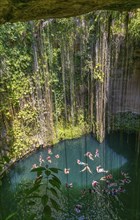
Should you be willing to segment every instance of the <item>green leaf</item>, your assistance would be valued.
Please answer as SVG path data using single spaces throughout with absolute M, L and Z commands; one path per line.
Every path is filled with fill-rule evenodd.
M 44 167 L 38 167 L 36 168 L 31 169 L 31 172 L 41 172 L 47 169 Z
M 58 198 L 58 196 L 57 191 L 53 188 L 48 189 L 50 190 L 52 194 Z
M 33 206 L 31 205 L 35 205 L 35 201 L 31 200 L 32 201 L 28 201 L 27 204 Z
M 48 177 L 51 173 L 51 171 L 47 170 L 46 169 L 45 173 Z
M 8 164 L 10 162 L 10 158 L 6 156 L 3 156 L 3 158 Z
M 50 198 L 50 200 L 54 209 L 57 211 L 58 211 L 60 207 L 56 201 L 54 199 Z
M 50 206 L 46 205 L 44 208 L 43 212 L 46 218 L 50 218 L 51 216 L 51 212 L 52 214 Z
M 11 214 L 4 220 L 8 220 L 13 218 L 11 217 L 13 217 L 18 213 L 15 212 Z
M 56 185 L 55 186 L 55 181 L 52 180 L 54 179 L 49 179 L 49 183 L 55 187 Z
M 47 205 L 48 200 L 48 196 L 47 195 L 43 195 L 41 199 L 41 202 L 43 206 Z
M 25 197 L 28 199 L 35 198 L 33 199 L 37 198 L 41 198 L 41 196 L 37 195 L 32 195 Z
M 37 190 L 40 186 L 40 184 L 35 184 L 34 187 L 30 188 L 32 189 L 27 190 L 26 195 L 29 195 Z
M 60 190 L 60 184 L 57 184 L 59 183 L 54 180 L 55 179 L 50 179 L 49 182 L 50 184 Z
M 32 214 L 29 218 L 28 220 L 34 220 L 36 216 L 36 214 Z
M 53 174 L 53 178 L 52 179 L 57 182 L 57 183 L 61 185 L 61 180 L 60 182 L 59 178 L 54 175 Z
M 61 169 L 55 168 L 49 168 L 52 172 L 57 173 L 59 173 L 57 172 Z

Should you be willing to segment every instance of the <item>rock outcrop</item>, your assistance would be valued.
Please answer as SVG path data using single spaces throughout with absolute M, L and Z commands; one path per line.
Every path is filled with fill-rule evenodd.
M 101 9 L 116 10 L 129 10 L 140 7 L 140 1 L 138 0 L 97 0 L 66 0 L 68 1 L 60 0 L 4 0 L 0 1 L 0 23 L 11 22 L 24 21 L 47 18 L 61 18 L 75 16 L 87 13 L 92 11 Z

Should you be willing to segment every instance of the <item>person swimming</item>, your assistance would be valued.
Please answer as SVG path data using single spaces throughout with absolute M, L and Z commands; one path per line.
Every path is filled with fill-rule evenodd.
M 77 164 L 80 165 L 87 166 L 88 164 L 83 162 L 78 159 L 77 160 Z
M 88 153 L 84 154 L 85 157 L 86 155 L 89 159 L 94 160 L 93 155 L 91 152 L 86 152 Z
M 68 184 L 67 182 L 66 184 L 66 188 L 72 188 L 73 187 L 73 183 Z
M 31 169 L 34 169 L 38 167 L 36 164 L 33 164 Z
M 129 175 L 127 174 L 129 173 L 126 173 L 122 171 L 121 170 L 121 175 L 124 176 L 125 179 L 130 179 Z
M 48 150 L 48 154 L 51 155 L 52 155 L 52 152 L 50 148 Z
M 42 155 L 39 156 L 40 167 L 42 164 L 43 161 L 44 163 L 44 158 L 43 160 Z
M 99 150 L 97 149 L 96 148 L 95 157 L 98 157 L 99 159 Z
M 78 204 L 75 206 L 75 209 L 76 213 L 80 213 L 82 209 L 82 205 Z
M 118 192 L 118 190 L 116 189 L 112 189 L 111 194 L 114 196 L 116 196 Z
M 86 170 L 92 174 L 92 172 L 89 166 L 87 165 L 79 172 L 83 172 L 86 171 Z
M 118 192 L 122 193 L 120 192 L 125 192 L 125 188 L 124 190 L 121 185 L 118 189 Z
M 96 187 L 97 186 L 99 182 L 95 181 L 94 179 L 92 182 L 92 187 Z
M 51 161 L 51 157 L 50 156 L 46 156 L 48 157 L 46 158 L 49 163 L 53 162 Z
M 107 173 L 109 171 L 105 170 L 103 170 L 105 169 L 101 167 L 101 165 L 97 166 L 96 169 L 97 173 L 103 173 L 101 172 Z
M 109 175 L 103 177 L 102 176 L 100 180 L 105 181 L 109 179 L 113 179 L 112 173 L 111 175 L 110 173 Z
M 59 159 L 57 158 L 60 158 L 59 154 L 57 154 L 56 153 L 55 158 Z
M 121 180 L 120 179 L 121 184 L 125 185 L 123 184 L 127 183 L 128 184 L 132 181 L 129 179 L 125 178 Z
M 119 186 L 118 185 L 116 182 L 110 182 L 112 183 L 107 182 L 107 184 L 108 188 L 115 187 Z
M 64 171 L 65 174 L 69 174 L 70 170 L 70 168 L 65 168 Z

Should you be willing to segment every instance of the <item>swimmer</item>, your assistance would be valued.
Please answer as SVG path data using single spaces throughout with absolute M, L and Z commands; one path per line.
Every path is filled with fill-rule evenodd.
M 130 184 L 129 183 L 132 181 L 129 179 L 125 178 L 122 180 L 120 180 L 123 185 L 126 183 Z
M 49 163 L 53 162 L 51 161 L 51 157 L 49 156 L 46 158 Z
M 58 154 L 54 156 L 56 157 L 54 158 L 58 158 L 56 159 L 60 158 L 59 154 Z
M 111 192 L 113 196 L 117 195 L 118 190 L 116 189 L 112 189 L 112 192 Z
M 65 168 L 64 171 L 65 174 L 69 174 L 70 170 L 70 168 L 66 169 L 68 168 Z
M 91 152 L 86 152 L 88 153 L 84 154 L 85 157 L 86 155 L 89 159 L 94 160 L 93 156 Z
M 76 213 L 80 213 L 81 212 L 82 206 L 78 204 L 75 206 L 75 209 Z
M 38 167 L 36 164 L 33 164 L 32 167 L 32 169 L 34 169 Z
M 128 173 L 126 173 L 122 171 L 121 170 L 121 174 L 126 178 L 129 179 L 130 177 L 129 178 Z
M 113 182 L 114 183 L 107 183 L 108 188 L 113 187 L 117 187 L 117 183 Z
M 43 161 L 44 163 L 44 158 L 43 160 L 42 155 L 39 156 L 40 167 L 42 164 Z
M 126 190 L 122 188 L 122 187 L 121 185 L 118 189 L 119 192 L 125 192 Z
M 48 154 L 51 155 L 52 155 L 52 152 L 50 148 L 48 150 Z
M 78 159 L 77 160 L 77 164 L 80 165 L 87 166 L 88 164 L 83 162 Z
M 102 177 L 99 179 L 102 181 L 106 181 L 106 176 Z
M 103 170 L 105 169 L 101 167 L 101 165 L 97 166 L 96 169 L 97 173 L 103 173 L 101 172 L 107 173 L 109 171 Z
M 84 167 L 85 168 L 80 171 L 81 172 L 87 171 L 86 170 L 92 174 L 92 172 L 89 166 L 88 165 Z
M 99 159 L 99 150 L 97 149 L 96 148 L 95 157 L 98 157 Z
M 73 184 L 71 182 L 70 184 L 66 183 L 66 188 L 72 188 L 73 186 Z
M 108 179 L 113 179 L 113 178 L 112 174 L 110 174 L 108 175 L 103 177 L 102 176 L 100 180 L 105 181 Z
M 93 180 L 92 183 L 92 187 L 96 187 L 99 182 Z

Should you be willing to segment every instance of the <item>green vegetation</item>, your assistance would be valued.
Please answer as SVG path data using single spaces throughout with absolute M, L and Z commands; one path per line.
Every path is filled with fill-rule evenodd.
M 133 73 L 132 67 L 129 72 L 129 68 L 128 62 L 134 60 L 134 50 L 139 41 L 139 22 L 140 12 L 138 11 L 120 13 L 120 12 L 101 11 L 74 18 L 64 19 L 52 19 L 48 20 L 32 21 L 25 23 L 6 24 L 0 26 L 0 52 L 1 56 L 0 61 L 1 68 L 0 73 L 0 154 L 3 159 L 6 155 L 10 159 L 17 159 L 42 144 L 46 145 L 51 145 L 63 139 L 78 137 L 83 134 L 92 131 L 100 142 L 104 139 L 107 126 L 113 128 L 114 126 L 118 129 L 122 127 L 121 123 L 123 123 L 123 128 L 127 130 L 137 130 L 139 121 L 135 120 L 132 127 L 127 124 L 133 124 L 124 119 L 119 122 L 120 116 L 114 119 L 112 124 L 112 108 L 107 106 L 112 106 L 115 101 L 113 94 L 116 88 L 115 83 L 119 77 L 122 81 L 122 87 L 120 92 L 123 98 L 127 87 L 127 81 Z M 121 69 L 123 76 L 119 75 Z M 106 127 L 106 120 L 108 124 Z M 2 165 L 6 163 L 5 160 Z
M 7 24 L 0 26 L 0 94 L 0 173 L 9 165 L 41 145 L 52 145 L 64 139 L 70 139 L 81 136 L 86 133 L 93 132 L 99 142 L 102 142 L 105 136 L 106 130 L 122 130 L 131 132 L 140 130 L 140 116 L 130 112 L 125 113 L 121 112 L 116 114 L 113 106 L 123 105 L 128 85 L 127 83 L 136 72 L 133 64 L 137 54 L 139 58 L 139 51 L 135 52 L 140 41 L 140 10 L 130 12 L 121 12 L 100 11 L 75 18 L 32 21 L 25 23 Z M 35 181 L 26 185 L 21 186 L 19 193 L 18 208 L 17 212 L 10 215 L 6 220 L 17 217 L 17 219 L 54 219 L 53 213 L 62 212 L 61 208 L 64 204 L 58 204 L 57 199 L 61 197 L 61 183 L 57 176 L 59 169 L 53 168 L 39 167 L 31 170 L 37 174 Z M 117 96 L 118 89 L 121 95 Z
M 131 37 L 136 39 L 139 40 L 140 36 L 140 9 L 138 9 L 138 13 L 131 13 L 131 15 L 133 19 L 130 20 L 129 27 L 129 32 Z
M 16 191 L 14 203 L 15 203 L 14 212 L 8 216 L 7 216 L 5 220 L 14 219 L 20 220 L 27 219 L 34 220 L 38 219 L 43 220 L 47 219 L 50 220 L 56 219 L 53 217 L 60 213 L 64 212 L 61 208 L 61 199 L 62 195 L 61 188 L 62 190 L 61 182 L 57 176 L 58 174 L 61 170 L 57 168 L 53 168 L 49 167 L 39 166 L 40 167 L 32 168 L 31 171 L 35 174 L 34 181 L 27 182 L 27 181 L 23 182 L 17 186 Z
M 112 117 L 112 122 L 111 127 L 112 125 L 112 130 L 121 130 L 131 132 L 136 132 L 134 131 L 139 132 L 140 130 L 140 115 L 131 113 L 132 112 L 127 112 L 125 113 L 119 113 L 113 116 L 115 117 Z
M 99 63 L 95 66 L 94 71 L 93 77 L 96 81 L 97 80 L 102 83 L 103 83 L 105 75 L 101 69 L 101 65 Z

